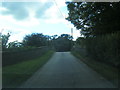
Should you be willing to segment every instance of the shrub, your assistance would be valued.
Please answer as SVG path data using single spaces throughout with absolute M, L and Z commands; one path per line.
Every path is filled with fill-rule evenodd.
M 119 44 L 120 40 L 120 32 L 116 33 L 114 33 L 110 34 L 97 37 L 89 38 L 86 39 L 86 47 L 88 54 L 90 54 L 91 57 L 97 60 L 112 64 L 112 65 L 117 66 L 118 66 L 119 63 L 120 65 L 120 48 Z

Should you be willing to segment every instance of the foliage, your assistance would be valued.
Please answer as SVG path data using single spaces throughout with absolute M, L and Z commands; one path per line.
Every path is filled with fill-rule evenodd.
M 87 56 L 82 54 L 83 53 L 85 53 L 81 51 L 81 53 L 77 52 L 76 52 L 74 49 L 71 53 L 75 56 L 81 60 L 91 68 L 97 72 L 102 76 L 109 80 L 110 81 L 111 81 L 117 88 L 119 83 L 118 82 L 119 77 L 118 72 L 118 68 L 112 66 L 108 64 L 101 62 L 99 62 L 93 59 L 89 59 L 91 58 Z
M 72 38 L 71 36 L 67 34 L 63 34 L 59 36 L 57 35 L 50 36 L 46 35 L 44 35 L 41 33 L 33 33 L 28 35 L 27 35 L 24 37 L 22 42 L 15 41 L 11 42 L 8 43 L 9 34 L 7 35 L 3 35 L 4 38 L 1 40 L 5 41 L 2 43 L 5 45 L 2 45 L 6 48 L 2 51 L 8 52 L 11 51 L 19 51 L 21 52 L 23 50 L 28 50 L 29 47 L 29 49 L 32 48 L 44 46 L 46 46 L 56 49 L 58 51 L 69 51 L 71 48 L 73 43 Z
M 97 37 L 81 38 L 80 36 L 76 41 L 76 43 L 72 49 L 72 51 L 75 51 L 80 54 L 85 56 L 89 56 L 92 59 L 96 60 L 100 62 L 106 63 L 113 66 L 118 67 L 120 64 L 120 48 L 119 44 L 120 40 L 120 32 L 116 32 L 118 33 L 115 33 L 104 35 Z
M 89 37 L 99 36 L 100 35 L 112 33 L 119 31 L 120 31 L 120 26 L 119 28 L 120 20 L 120 1 L 119 3 L 113 2 L 103 2 L 105 3 L 101 2 L 102 3 L 94 2 L 67 2 L 68 12 L 69 10 L 68 17 L 66 19 L 72 23 L 77 29 L 81 29 L 81 32 L 84 36 Z
M 70 51 L 72 46 L 72 36 L 71 36 L 67 34 L 60 34 L 62 35 L 57 38 L 53 38 L 53 44 L 57 52 L 58 51 Z M 57 37 L 56 35 L 55 37 Z
M 37 33 L 33 33 L 29 35 L 26 35 L 23 40 L 23 45 L 26 46 L 32 46 L 36 47 L 45 46 L 47 45 L 47 41 L 49 40 L 49 37 L 44 35 L 40 33 L 41 34 Z
M 9 48 L 5 51 L 2 52 L 2 65 L 5 66 L 14 64 L 22 62 L 26 60 L 30 60 L 41 56 L 46 52 L 51 49 L 47 47 L 38 47 L 40 48 L 31 47 L 33 48 L 29 47 L 27 48 Z
M 86 48 L 90 56 L 96 60 L 108 63 L 112 65 L 117 66 L 120 64 L 120 48 L 119 44 L 120 40 L 120 33 L 112 33 L 114 34 L 103 35 L 102 37 L 92 38 L 87 38 L 86 41 Z
M 19 86 L 29 78 L 41 67 L 48 61 L 53 54 L 55 52 L 51 51 L 47 51 L 45 54 L 39 57 L 28 61 L 26 59 L 24 62 L 20 62 L 16 64 L 7 66 L 2 68 L 3 70 L 2 69 L 3 73 L 2 72 L 3 76 L 2 74 L 3 78 L 2 79 L 3 83 L 2 81 L 3 88 L 17 88 Z
M 79 46 L 83 46 L 86 50 L 84 51 L 87 51 L 87 55 L 91 56 L 93 59 L 107 63 L 112 64 L 110 65 L 118 66 L 120 63 L 120 48 L 119 44 L 120 40 L 120 26 L 119 28 L 120 20 L 120 2 L 83 2 L 67 2 L 68 12 L 69 10 L 68 16 L 66 19 L 72 23 L 76 28 L 81 30 L 81 32 L 84 36 L 84 38 L 78 38 L 76 41 L 77 44 L 79 44 Z
M 13 41 L 13 42 L 8 43 L 8 48 L 16 48 L 23 47 L 23 44 L 22 43 L 17 41 Z
M 24 38 L 22 43 L 17 41 L 14 41 L 7 44 L 9 45 L 6 45 L 7 48 L 3 50 L 2 55 L 3 59 L 2 62 L 3 64 L 1 65 L 5 66 L 14 64 L 25 61 L 26 60 L 30 60 L 38 57 L 39 56 L 43 55 L 44 53 L 50 49 L 54 49 L 52 48 L 55 47 L 57 51 L 69 51 L 71 49 L 72 45 L 72 37 L 70 35 L 66 34 L 62 34 L 62 35 L 58 37 L 57 35 L 51 36 L 49 36 L 37 33 L 34 33 L 32 34 L 24 36 L 26 37 Z M 7 37 L 7 39 L 6 42 L 8 39 Z
M 83 49 L 85 46 L 85 38 L 83 37 L 78 37 L 76 40 L 76 44 L 80 45 Z
M 7 48 L 7 44 L 10 36 L 9 32 L 7 35 L 3 35 L 1 36 L 2 38 L 2 47 L 3 49 Z

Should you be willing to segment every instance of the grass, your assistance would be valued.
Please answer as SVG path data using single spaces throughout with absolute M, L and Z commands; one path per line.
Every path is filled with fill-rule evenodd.
M 82 56 L 82 55 L 75 52 L 71 52 L 72 54 L 81 60 L 94 70 L 100 74 L 100 75 L 104 77 L 111 82 L 116 86 L 118 86 L 118 69 L 116 68 L 101 62 L 99 62 L 96 60 L 92 60 L 88 57 Z
M 31 60 L 29 61 L 25 61 L 18 64 L 7 66 L 2 68 L 2 80 L 3 88 L 17 88 L 19 86 L 25 81 L 33 74 L 41 67 L 48 61 L 53 54 L 54 52 L 52 51 L 50 51 L 46 53 L 42 56 L 36 59 Z

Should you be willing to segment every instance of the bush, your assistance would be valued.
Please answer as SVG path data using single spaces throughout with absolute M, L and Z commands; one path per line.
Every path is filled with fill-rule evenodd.
M 120 63 L 120 48 L 119 44 L 120 40 L 120 32 L 116 33 L 114 33 L 110 34 L 97 37 L 87 38 L 86 41 L 86 48 L 89 55 L 96 60 L 101 61 L 108 63 L 112 64 L 110 65 L 118 66 Z

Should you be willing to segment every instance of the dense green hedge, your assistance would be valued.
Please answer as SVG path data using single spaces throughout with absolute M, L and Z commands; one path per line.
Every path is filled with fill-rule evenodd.
M 96 60 L 102 61 L 108 63 L 112 64 L 110 65 L 118 66 L 119 63 L 120 65 L 120 44 L 119 46 L 120 38 L 120 32 L 116 33 L 114 33 L 110 34 L 97 37 L 91 38 L 87 38 L 86 41 L 86 48 L 89 55 L 90 53 L 90 56 Z
M 39 48 L 18 48 L 14 49 L 16 48 L 12 49 L 9 49 L 2 52 L 2 66 L 10 65 L 18 63 L 24 61 L 33 59 L 38 57 L 42 55 L 50 49 L 47 47 L 41 47 Z
M 82 41 L 80 44 L 76 44 L 72 50 L 76 52 L 81 54 L 82 55 L 86 56 L 86 55 L 90 57 L 92 59 L 103 62 L 109 64 L 113 65 L 114 66 L 118 66 L 120 63 L 120 44 L 119 46 L 120 38 L 120 32 L 116 33 L 114 33 L 101 36 L 95 37 L 93 37 L 85 38 L 83 43 Z M 85 44 L 84 45 L 84 47 L 81 47 L 81 43 Z

